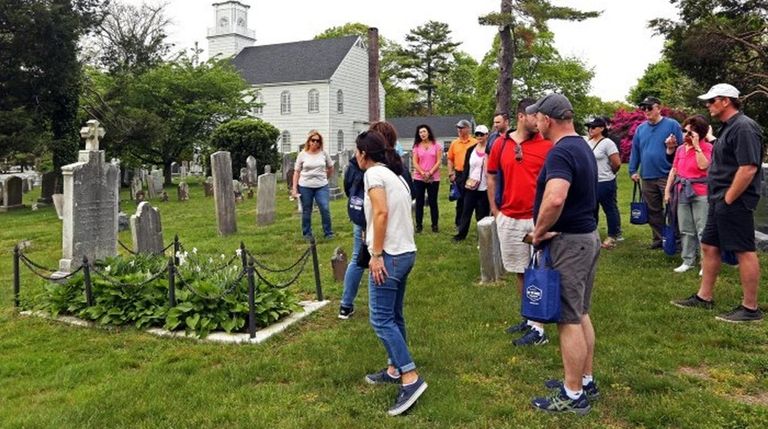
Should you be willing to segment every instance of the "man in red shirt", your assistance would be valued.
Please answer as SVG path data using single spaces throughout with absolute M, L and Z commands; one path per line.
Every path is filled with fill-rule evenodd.
M 523 99 L 517 105 L 517 128 L 499 137 L 494 143 L 488 160 L 487 175 L 487 189 L 491 212 L 495 218 L 500 244 L 503 264 L 506 271 L 516 274 L 518 292 L 522 294 L 523 274 L 530 261 L 530 246 L 523 242 L 523 238 L 534 229 L 533 212 L 537 179 L 548 153 L 553 146 L 552 142 L 543 138 L 538 131 L 535 115 L 525 114 L 525 108 L 536 103 L 534 99 Z M 507 328 L 508 333 L 522 332 L 523 336 L 512 343 L 516 345 L 540 345 L 549 342 L 541 323 L 524 320 L 520 323 Z M 501 187 L 501 199 L 497 201 L 496 188 Z

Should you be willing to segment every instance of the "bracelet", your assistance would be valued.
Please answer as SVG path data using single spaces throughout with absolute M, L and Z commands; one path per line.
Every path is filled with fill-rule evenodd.
M 377 258 L 381 258 L 383 255 L 383 253 L 372 253 L 371 256 Z

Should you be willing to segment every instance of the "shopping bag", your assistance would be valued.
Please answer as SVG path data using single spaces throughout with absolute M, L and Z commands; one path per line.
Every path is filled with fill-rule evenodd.
M 676 221 L 671 204 L 667 204 L 665 215 L 666 222 L 662 230 L 662 247 L 665 254 L 672 256 L 677 253 L 677 243 L 676 236 L 677 226 Z
M 560 305 L 560 273 L 552 268 L 549 245 L 545 245 L 543 249 L 534 252 L 529 265 L 524 272 L 524 280 L 521 313 L 523 318 L 542 323 L 559 323 L 561 310 Z
M 633 190 L 633 194 L 632 201 L 630 204 L 630 223 L 638 225 L 647 224 L 648 222 L 648 211 L 647 204 L 643 201 L 642 197 L 642 193 L 643 192 L 639 191 L 639 200 L 637 195 L 640 188 L 639 182 L 635 182 Z
M 457 183 L 452 183 L 450 184 L 449 195 L 449 201 L 455 201 L 461 198 L 461 196 L 462 196 L 460 187 L 455 184 Z

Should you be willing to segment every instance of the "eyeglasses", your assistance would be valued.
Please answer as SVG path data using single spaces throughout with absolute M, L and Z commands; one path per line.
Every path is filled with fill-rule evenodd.
M 517 143 L 515 143 L 514 149 L 515 153 L 515 157 L 516 161 L 521 162 L 522 162 L 523 158 L 523 153 L 521 144 Z
M 649 105 L 641 105 L 643 106 L 639 106 L 640 110 L 645 111 L 649 111 L 653 110 L 653 106 Z
M 485 136 L 488 134 L 480 132 L 477 132 L 475 133 L 474 134 L 475 137 L 480 137 Z
M 315 142 L 319 143 L 321 140 L 317 138 L 313 138 L 309 140 L 311 141 L 309 142 Z
M 458 126 L 455 128 L 460 129 L 464 129 L 467 127 L 463 126 Z

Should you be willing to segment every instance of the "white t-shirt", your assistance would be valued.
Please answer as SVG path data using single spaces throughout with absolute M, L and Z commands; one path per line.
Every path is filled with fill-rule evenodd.
M 604 182 L 614 180 L 616 176 L 611 167 L 609 156 L 619 152 L 614 142 L 608 138 L 604 138 L 596 143 L 590 141 L 585 136 L 585 140 L 592 151 L 596 159 L 598 176 L 598 182 Z
M 330 158 L 325 151 L 321 150 L 316 153 L 312 153 L 302 150 L 297 157 L 295 165 L 295 170 L 300 172 L 298 184 L 303 187 L 314 188 L 319 188 L 328 184 L 328 179 L 326 169 L 334 166 Z
M 479 191 L 487 191 L 487 185 L 486 173 L 487 167 L 487 155 L 484 150 L 480 153 L 474 148 L 470 156 L 469 171 L 468 179 L 469 178 L 481 181 L 477 189 Z
M 366 242 L 369 252 L 373 253 L 373 245 L 374 229 L 372 205 L 368 192 L 373 188 L 384 188 L 388 212 L 387 226 L 383 246 L 384 252 L 391 255 L 397 255 L 417 251 L 414 239 L 414 230 L 411 215 L 411 195 L 407 184 L 403 178 L 395 174 L 385 166 L 378 164 L 366 169 L 364 176 L 364 185 L 365 189 L 364 208 L 367 226 L 366 233 Z

